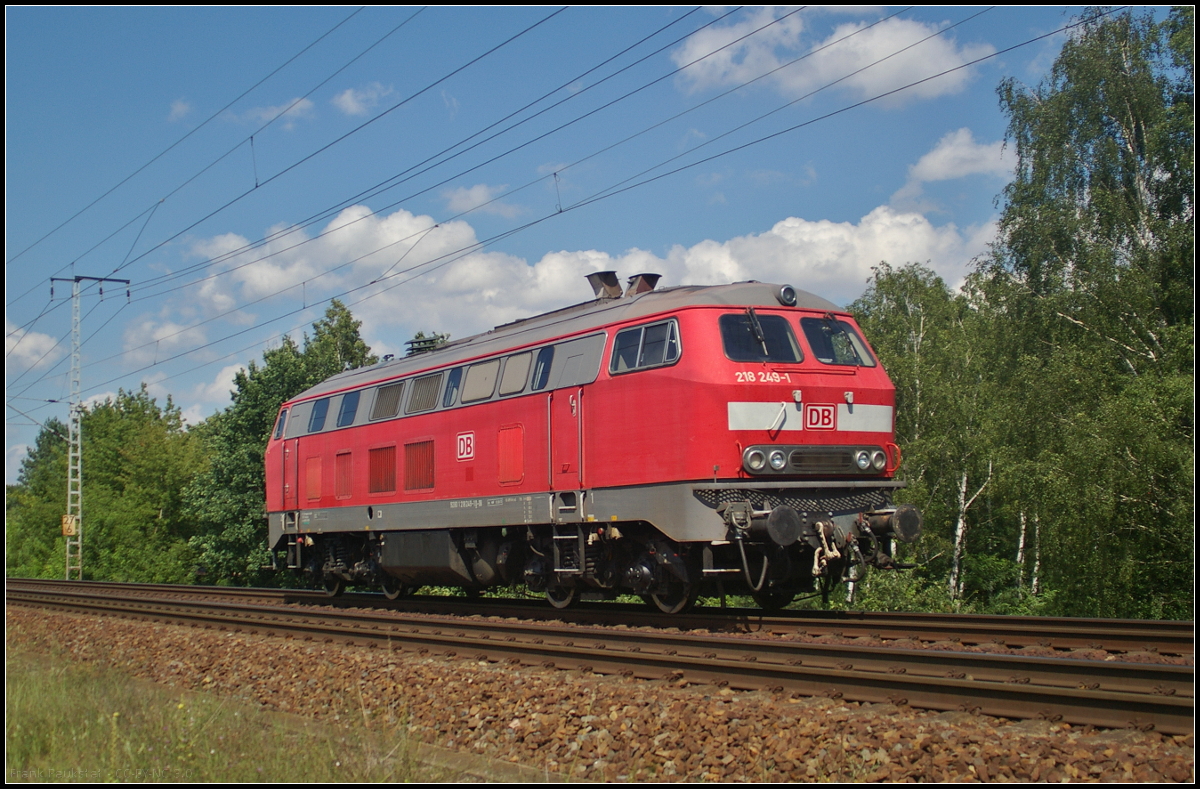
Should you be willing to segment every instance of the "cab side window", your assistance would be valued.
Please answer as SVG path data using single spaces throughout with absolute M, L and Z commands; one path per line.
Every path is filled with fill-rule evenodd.
M 288 409 L 283 409 L 280 414 L 277 421 L 273 437 L 276 441 L 283 436 L 287 419 Z
M 610 372 L 616 374 L 672 364 L 679 359 L 681 351 L 677 322 L 674 319 L 623 330 L 617 334 L 614 341 L 612 357 L 610 361 Z

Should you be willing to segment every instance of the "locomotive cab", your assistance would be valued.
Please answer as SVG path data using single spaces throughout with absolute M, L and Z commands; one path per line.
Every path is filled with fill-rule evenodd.
M 783 310 L 755 309 L 724 313 L 718 318 L 723 356 L 730 364 L 723 374 L 734 379 L 726 400 L 728 434 L 739 452 L 739 481 L 735 484 L 706 486 L 696 492 L 726 522 L 729 545 L 714 547 L 714 562 L 742 569 L 739 581 L 765 609 L 783 606 L 798 593 L 818 589 L 825 594 L 840 580 L 857 581 L 869 566 L 892 569 L 893 539 L 911 543 L 920 534 L 921 514 L 909 505 L 891 506 L 891 492 L 900 485 L 893 478 L 901 457 L 893 438 L 894 388 L 851 317 L 809 302 L 795 305 L 785 285 L 779 292 Z

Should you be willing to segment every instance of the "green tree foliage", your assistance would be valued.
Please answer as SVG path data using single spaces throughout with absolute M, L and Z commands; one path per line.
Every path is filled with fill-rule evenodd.
M 979 288 L 999 317 L 998 375 L 1015 400 L 1009 413 L 1026 416 L 1022 450 L 1041 498 L 1047 578 L 1069 612 L 1098 615 L 1191 616 L 1194 575 L 1193 483 L 1194 325 L 1194 81 L 1191 9 L 1177 9 L 1164 25 L 1131 12 L 1097 18 L 1066 43 L 1048 78 L 1031 90 L 1006 81 L 999 90 L 1018 160 L 1016 179 L 1005 191 L 998 245 L 980 273 Z
M 186 582 L 193 576 L 194 558 L 187 544 L 193 525 L 183 514 L 182 489 L 204 468 L 206 461 L 203 445 L 184 427 L 180 412 L 169 400 L 163 408 L 143 389 L 136 393 L 119 392 L 118 396 L 86 409 L 82 415 L 84 559 L 85 578 L 137 582 Z M 61 577 L 64 571 L 61 520 L 66 501 L 66 427 L 52 419 L 40 433 L 35 445 L 23 462 L 18 484 L 8 490 L 6 571 L 11 575 L 34 577 Z
M 271 562 L 266 546 L 264 450 L 281 403 L 332 375 L 378 361 L 358 333 L 361 325 L 344 305 L 333 299 L 324 317 L 313 324 L 313 335 L 305 335 L 302 349 L 287 336 L 279 347 L 265 352 L 261 366 L 252 361 L 247 369 L 236 374 L 231 406 L 207 420 L 202 431 L 212 456 L 208 471 L 196 479 L 183 494 L 198 531 L 189 544 L 196 553 L 204 582 L 228 584 L 261 584 L 271 581 L 262 568 Z
M 930 524 L 946 524 L 954 522 L 954 506 L 948 494 L 956 487 L 957 473 L 970 450 L 963 443 L 969 434 L 961 423 L 966 414 L 957 393 L 972 391 L 951 381 L 966 374 L 959 362 L 967 357 L 962 336 L 966 311 L 963 299 L 954 295 L 941 279 L 929 271 L 912 265 L 896 270 L 881 263 L 865 295 L 850 306 L 896 384 L 897 441 L 905 453 L 904 469 L 910 486 L 898 498 L 919 504 Z M 949 574 L 948 558 L 952 551 L 953 533 L 936 527 L 928 530 L 915 548 L 922 566 L 922 580 Z
M 22 461 L 17 484 L 6 487 L 6 575 L 18 577 L 49 578 L 62 577 L 65 571 L 64 541 L 61 535 L 61 517 L 66 511 L 66 484 L 68 427 L 56 419 L 49 419 L 39 432 L 33 446 Z
M 978 575 L 964 570 L 975 561 L 966 550 L 967 542 L 994 541 L 988 533 L 981 533 L 979 512 L 992 502 L 985 495 L 995 487 L 1000 465 L 994 415 L 996 402 L 986 314 L 968 293 L 955 293 L 930 270 L 914 264 L 895 269 L 885 263 L 878 266 L 865 295 L 850 306 L 886 366 L 896 387 L 897 441 L 904 450 L 904 474 L 909 486 L 896 497 L 921 507 L 927 525 L 923 537 L 914 547 L 898 546 L 900 560 L 919 563 L 909 590 L 899 597 L 922 601 L 925 609 L 933 597 L 941 601 L 932 608 L 943 610 L 961 609 L 963 596 L 976 598 Z M 863 589 L 869 598 L 876 586 L 893 594 L 895 582 L 874 577 Z M 974 602 L 987 607 L 992 589 Z
M 1015 179 L 1005 190 L 997 244 L 957 295 L 925 268 L 881 266 L 866 295 L 853 306 L 897 384 L 897 432 L 906 451 L 905 474 L 914 482 L 906 494 L 927 512 L 927 542 L 918 549 L 925 564 L 910 583 L 927 597 L 933 579 L 962 574 L 946 591 L 957 607 L 1019 612 L 1043 610 L 1089 616 L 1191 617 L 1194 585 L 1194 122 L 1193 10 L 1178 8 L 1164 24 L 1131 12 L 1094 16 L 1065 45 L 1046 80 L 1030 89 L 1008 79 L 998 89 L 1018 161 Z
M 349 310 L 338 299 L 333 299 L 323 318 L 314 323 L 312 337 L 306 334 L 304 340 L 303 360 L 308 377 L 308 386 L 314 385 L 336 374 L 359 367 L 376 363 L 378 359 L 360 336 L 361 321 L 356 321 Z

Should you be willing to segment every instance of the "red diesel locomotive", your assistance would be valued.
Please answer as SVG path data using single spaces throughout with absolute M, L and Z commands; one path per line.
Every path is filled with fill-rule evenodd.
M 521 583 L 563 608 L 585 593 L 634 593 L 671 614 L 689 608 L 703 586 L 750 593 L 764 608 L 783 606 L 801 591 L 827 590 L 869 566 L 891 568 L 892 540 L 916 540 L 922 521 L 916 508 L 891 502 L 901 453 L 893 441 L 894 388 L 849 314 L 824 299 L 787 286 L 748 282 L 722 286 L 655 289 L 657 275 L 634 276 L 624 294 L 613 271 L 589 276 L 597 298 L 418 354 L 339 374 L 283 404 L 265 454 L 270 549 L 286 553 L 286 564 L 335 595 L 348 584 L 378 585 L 391 600 L 426 584 L 480 588 Z

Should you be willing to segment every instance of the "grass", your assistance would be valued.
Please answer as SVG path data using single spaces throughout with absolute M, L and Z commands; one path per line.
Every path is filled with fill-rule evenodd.
M 167 688 L 132 679 L 104 667 L 74 663 L 64 655 L 44 656 L 13 650 L 11 643 L 6 658 L 6 782 L 178 782 L 261 782 L 416 781 L 440 778 L 418 768 L 404 733 L 397 727 L 384 729 L 314 722 L 199 693 L 177 694 Z

